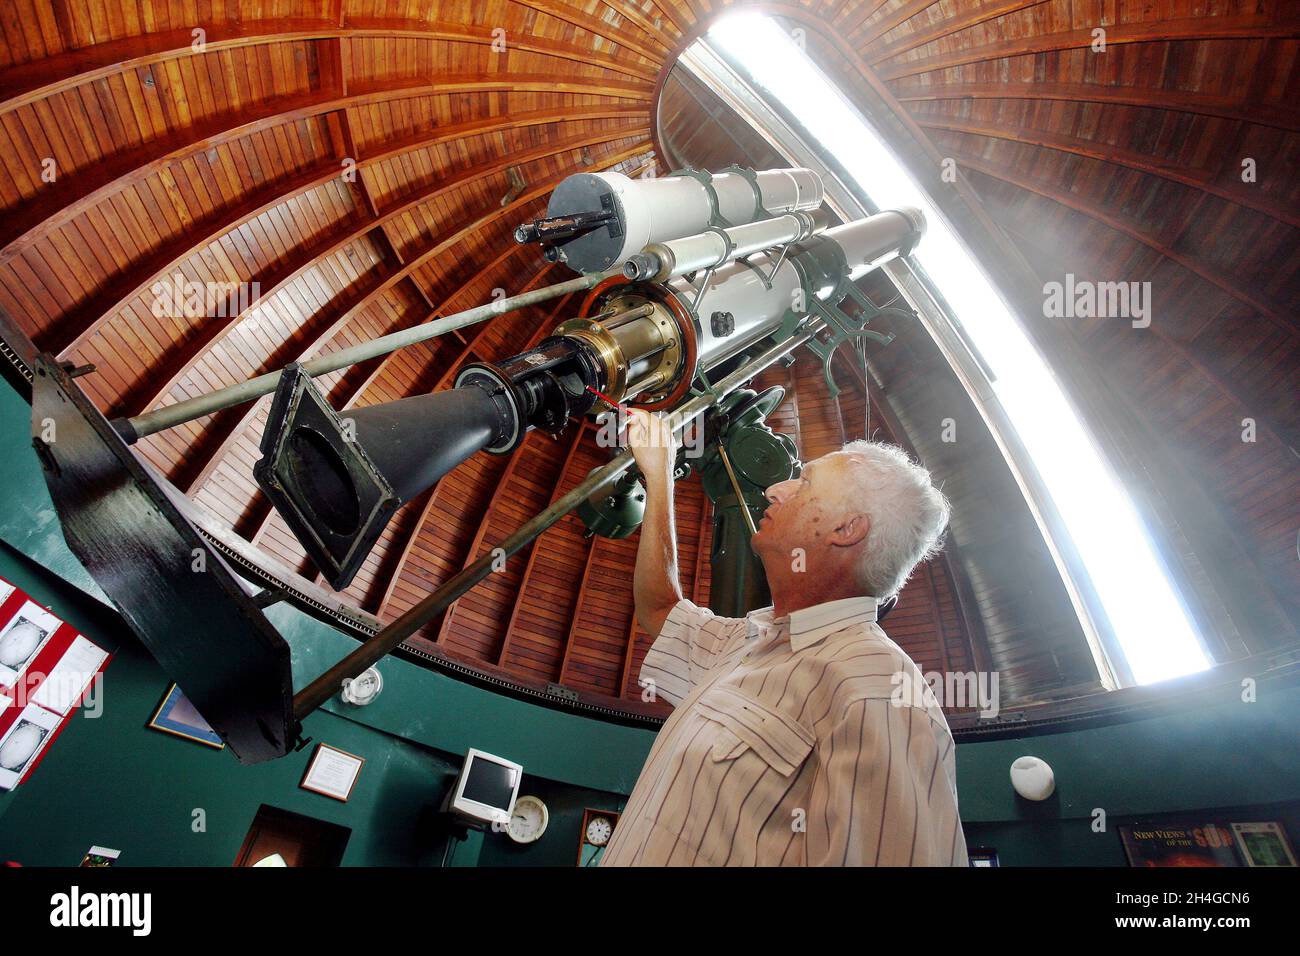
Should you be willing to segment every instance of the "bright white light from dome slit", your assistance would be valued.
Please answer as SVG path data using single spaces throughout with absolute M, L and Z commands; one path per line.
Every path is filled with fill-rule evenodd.
M 996 290 L 908 172 L 840 92 L 776 23 L 765 15 L 741 13 L 723 19 L 708 32 L 708 42 L 735 61 L 809 132 L 814 140 L 840 164 L 879 208 L 913 205 L 925 211 L 928 231 L 915 255 L 954 311 L 955 317 L 994 376 L 992 386 L 1049 491 L 1099 595 L 1136 681 L 1145 684 L 1203 670 L 1210 664 L 1132 505 L 1068 402 L 1061 387 Z

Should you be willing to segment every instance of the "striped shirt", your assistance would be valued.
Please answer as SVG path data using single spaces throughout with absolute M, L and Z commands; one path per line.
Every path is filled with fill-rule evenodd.
M 641 666 L 640 680 L 675 706 L 658 735 L 602 860 L 602 865 L 807 865 L 966 866 L 967 853 L 957 807 L 954 743 L 944 715 L 933 696 L 900 692 L 900 686 L 918 687 L 922 676 L 910 658 L 876 623 L 877 600 L 867 597 L 828 602 L 773 621 L 771 607 L 738 619 L 723 618 L 684 599 L 675 606 Z

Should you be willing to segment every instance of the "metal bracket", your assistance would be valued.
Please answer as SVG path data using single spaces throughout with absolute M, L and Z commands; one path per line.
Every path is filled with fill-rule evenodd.
M 727 228 L 735 225 L 721 215 L 716 191 L 712 185 L 713 176 L 710 172 L 692 169 L 690 166 L 670 173 L 670 176 L 680 176 L 694 179 L 704 187 L 711 208 L 710 219 L 710 225 L 714 227 Z
M 763 207 L 762 202 L 761 190 L 758 184 L 757 175 L 754 169 L 733 164 L 719 171 L 719 174 L 735 174 L 740 176 L 748 182 L 754 193 L 755 206 L 754 217 L 755 222 L 765 219 L 773 218 L 771 213 Z
M 809 349 L 821 358 L 823 365 L 823 374 L 832 398 L 836 398 L 840 392 L 832 371 L 832 362 L 835 351 L 844 343 L 851 340 L 869 339 L 881 345 L 888 345 L 895 337 L 891 334 L 883 334 L 864 327 L 869 320 L 885 310 L 876 309 L 868 300 L 861 319 L 856 321 L 835 306 L 815 299 L 811 302 L 813 310 L 826 321 L 828 333 L 824 339 L 814 338 L 807 343 Z
M 712 280 L 717 267 L 709 267 L 704 274 L 701 284 L 691 305 L 691 310 L 693 313 L 698 312 L 699 305 Z
M 765 278 L 766 287 L 770 289 L 775 276 L 784 262 L 789 251 L 794 242 L 787 242 L 781 246 L 780 254 L 768 275 Z

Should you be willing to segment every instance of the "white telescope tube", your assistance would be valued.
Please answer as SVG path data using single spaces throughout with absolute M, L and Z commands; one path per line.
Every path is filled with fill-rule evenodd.
M 680 276 L 666 283 L 686 303 L 696 302 L 698 367 L 706 370 L 734 355 L 775 331 L 790 308 L 799 308 L 805 282 L 792 258 L 787 258 L 772 272 L 780 259 L 779 252 L 759 252 L 746 262 L 732 261 L 715 269 L 700 297 L 705 276 L 697 276 L 693 284 Z M 873 216 L 825 230 L 808 243 L 831 242 L 838 246 L 848 267 L 850 279 L 857 279 L 871 269 L 910 251 L 925 232 L 925 220 L 919 210 L 908 208 L 883 211 Z M 833 285 L 811 290 L 818 299 L 832 295 Z M 804 303 L 802 311 L 808 311 L 812 305 Z
M 813 216 L 804 212 L 792 212 L 774 218 L 725 229 L 712 229 L 698 235 L 650 245 L 624 262 L 624 276 L 635 281 L 663 281 L 703 269 L 715 268 L 727 262 L 782 245 L 807 238 L 819 230 Z
M 584 275 L 617 267 L 648 245 L 700 234 L 711 227 L 728 227 L 750 223 L 760 219 L 795 211 L 810 211 L 820 206 L 825 193 L 820 176 L 810 169 L 797 168 L 761 171 L 747 175 L 737 172 L 632 179 L 618 172 L 582 173 L 568 177 L 555 188 L 548 205 L 548 217 L 563 217 L 611 211 L 614 220 L 554 246 L 558 260 Z

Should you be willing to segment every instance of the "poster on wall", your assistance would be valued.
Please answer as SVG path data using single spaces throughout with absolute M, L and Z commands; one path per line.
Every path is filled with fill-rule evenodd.
M 10 582 L 0 579 L 0 790 L 11 790 L 31 773 L 81 703 L 112 655 L 85 637 Z
M 62 622 L 58 617 L 31 601 L 26 601 L 0 628 L 0 687 L 13 687 L 31 663 L 45 646 Z
M 1225 825 L 1213 822 L 1192 824 L 1176 823 L 1161 823 L 1122 825 L 1118 829 L 1131 867 L 1235 867 L 1240 865 L 1235 849 L 1232 831 Z
M 83 636 L 77 634 L 33 695 L 30 700 L 65 717 L 81 701 L 85 692 L 108 658 L 108 653 Z
M 1297 863 L 1289 843 L 1285 829 L 1280 822 L 1233 822 L 1231 827 L 1242 855 L 1248 867 L 1296 867 Z
M 50 741 L 62 720 L 60 716 L 35 704 L 28 704 L 0 740 L 0 789 L 11 790 L 18 784 Z

